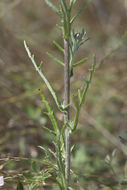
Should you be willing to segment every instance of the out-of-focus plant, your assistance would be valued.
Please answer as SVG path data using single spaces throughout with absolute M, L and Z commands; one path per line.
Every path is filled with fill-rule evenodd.
M 114 149 L 111 154 L 112 155 L 107 154 L 105 158 L 105 162 L 106 166 L 110 169 L 113 175 L 114 179 L 114 181 L 107 185 L 119 187 L 116 189 L 120 189 L 121 190 L 126 188 L 127 184 L 126 168 L 126 164 L 125 162 L 123 174 L 122 175 L 117 173 L 115 169 L 113 161 L 115 160 L 116 157 L 117 159 L 117 154 L 116 154 L 118 150 L 116 149 Z M 123 137 L 119 136 L 120 141 L 121 143 L 126 144 L 126 141 Z
M 75 62 L 75 57 L 76 53 L 80 47 L 80 46 L 84 44 L 88 39 L 86 35 L 86 32 L 83 28 L 81 32 L 76 32 L 73 28 L 73 24 L 77 17 L 87 8 L 91 1 L 88 1 L 79 11 L 76 15 L 72 16 L 72 11 L 73 7 L 77 0 L 70 0 L 69 6 L 65 0 L 59 0 L 59 10 L 50 0 L 45 0 L 48 6 L 59 16 L 61 20 L 61 24 L 57 25 L 62 34 L 63 41 L 64 47 L 61 47 L 55 40 L 54 43 L 58 49 L 63 55 L 63 61 L 60 60 L 52 54 L 48 54 L 54 61 L 58 63 L 63 67 L 64 77 L 64 100 L 60 101 L 57 95 L 50 82 L 48 81 L 43 72 L 43 65 L 42 61 L 39 66 L 35 60 L 34 55 L 32 55 L 25 41 L 24 40 L 24 45 L 28 55 L 32 62 L 36 70 L 45 83 L 50 92 L 54 99 L 59 111 L 64 114 L 64 118 L 63 125 L 59 127 L 55 114 L 54 110 L 49 102 L 41 90 L 40 91 L 40 95 L 43 102 L 47 110 L 46 114 L 47 114 L 53 126 L 52 130 L 48 128 L 47 129 L 51 134 L 55 136 L 53 143 L 55 147 L 54 153 L 51 149 L 40 146 L 41 149 L 45 152 L 46 158 L 49 163 L 50 169 L 56 180 L 60 190 L 64 190 L 73 189 L 70 186 L 70 163 L 71 149 L 71 144 L 70 140 L 72 132 L 76 130 L 78 124 L 80 111 L 85 99 L 93 76 L 94 70 L 95 72 L 96 58 L 94 54 L 93 58 L 93 62 L 92 67 L 89 72 L 89 76 L 88 79 L 85 79 L 85 84 L 83 90 L 79 89 L 77 94 L 78 98 L 76 98 L 76 95 L 72 95 L 72 100 L 76 111 L 73 119 L 70 119 L 71 104 L 70 101 L 70 79 L 73 75 L 73 70 L 78 66 L 86 62 L 88 58 L 83 58 L 77 62 Z M 53 161 L 50 157 L 54 157 Z M 55 163 L 53 162 L 55 158 Z

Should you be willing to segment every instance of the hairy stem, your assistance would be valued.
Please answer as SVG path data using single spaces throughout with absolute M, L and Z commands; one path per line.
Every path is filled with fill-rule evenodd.
M 64 114 L 64 123 L 66 124 L 68 122 L 69 118 L 69 106 L 68 106 L 70 103 L 70 77 L 69 72 L 70 74 L 69 61 L 70 57 L 69 52 L 69 39 L 64 39 L 64 65 L 65 63 L 64 70 L 64 105 L 67 106 L 66 112 Z M 66 148 L 65 163 L 65 174 L 67 185 L 67 186 L 69 185 L 70 171 L 70 131 L 68 127 L 67 127 L 65 131 L 65 144 Z

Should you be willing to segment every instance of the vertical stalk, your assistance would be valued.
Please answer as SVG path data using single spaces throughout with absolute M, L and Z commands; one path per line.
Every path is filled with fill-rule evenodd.
M 64 105 L 67 106 L 66 112 L 64 114 L 64 123 L 67 123 L 69 119 L 69 106 L 68 106 L 70 103 L 70 74 L 69 61 L 70 57 L 69 48 L 69 39 L 64 39 L 64 65 L 65 63 L 64 70 Z M 65 155 L 65 175 L 66 179 L 67 187 L 69 186 L 70 170 L 70 131 L 68 127 L 67 127 L 65 131 L 65 152 L 66 150 Z

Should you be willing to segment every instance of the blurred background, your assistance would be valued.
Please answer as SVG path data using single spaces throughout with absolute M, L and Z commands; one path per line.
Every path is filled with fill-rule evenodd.
M 127 59 L 127 0 L 122 1 L 118 0 L 113 1 L 109 0 L 94 0 L 91 4 L 77 20 L 73 27 L 79 33 L 84 27 L 90 40 L 85 43 L 77 53 L 76 60 L 86 57 L 89 58 L 87 62 L 74 70 L 74 75 L 71 80 L 72 84 L 72 94 L 76 95 L 77 89 L 81 87 L 85 78 L 87 78 L 92 62 L 92 55 L 95 53 L 97 57 L 97 62 L 99 66 L 96 70 L 93 80 L 86 98 L 86 102 L 82 109 L 79 123 L 77 131 L 72 136 L 72 142 L 75 146 L 72 157 L 72 167 L 79 177 L 79 181 L 74 181 L 75 185 L 75 189 L 79 187 L 90 189 L 97 189 L 101 187 L 106 183 L 114 179 L 114 176 L 108 167 L 105 166 L 104 161 L 107 154 L 111 154 L 114 149 L 118 149 L 114 161 L 114 167 L 119 177 L 126 176 L 126 155 L 119 149 L 119 135 L 127 139 Z M 43 112 L 45 109 L 37 92 L 40 87 L 53 106 L 56 106 L 46 87 L 38 75 L 28 57 L 24 48 L 23 41 L 26 40 L 38 64 L 42 61 L 44 62 L 43 71 L 57 92 L 59 99 L 63 100 L 63 68 L 49 58 L 46 52 L 52 53 L 62 59 L 62 56 L 53 44 L 53 39 L 62 45 L 61 35 L 56 26 L 60 21 L 53 11 L 45 4 L 44 0 L 0 0 L 0 158 L 15 157 L 13 156 L 40 158 L 44 155 L 37 146 L 44 145 L 52 147 L 52 137 L 43 128 L 43 126 L 50 127 L 51 125 L 47 117 Z M 27 169 L 27 165 L 20 163 L 9 161 L 3 166 L 1 161 L 0 175 L 14 175 L 14 173 Z M 87 1 L 83 0 L 78 0 L 74 9 L 74 14 Z M 58 111 L 55 107 L 57 119 L 61 124 L 63 116 Z M 14 183 L 5 183 L 5 189 L 12 189 Z M 114 140 L 118 141 L 117 147 Z M 57 4 L 57 0 L 52 1 Z M 85 175 L 88 177 L 86 181 Z

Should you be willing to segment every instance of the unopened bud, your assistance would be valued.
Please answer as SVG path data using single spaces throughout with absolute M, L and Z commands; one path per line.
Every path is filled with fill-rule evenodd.
M 81 38 L 81 34 L 80 33 L 76 33 L 75 35 L 74 33 L 74 38 L 76 39 L 80 39 Z

